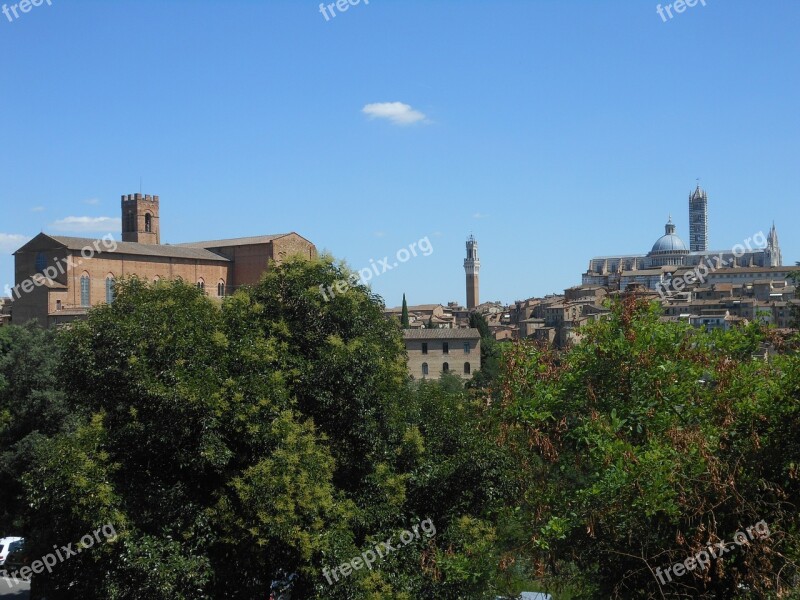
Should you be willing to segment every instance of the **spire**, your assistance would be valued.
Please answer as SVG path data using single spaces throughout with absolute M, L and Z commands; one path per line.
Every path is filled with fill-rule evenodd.
M 782 253 L 780 248 L 776 226 L 773 220 L 773 222 L 768 239 L 766 252 L 769 258 L 770 264 L 769 266 L 782 266 Z

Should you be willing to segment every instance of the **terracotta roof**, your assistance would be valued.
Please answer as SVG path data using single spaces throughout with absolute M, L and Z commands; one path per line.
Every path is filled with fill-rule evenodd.
M 416 305 L 407 307 L 409 312 L 425 312 L 434 310 L 437 308 L 441 307 L 446 310 L 450 310 L 448 308 L 440 304 L 429 304 L 425 305 Z M 384 312 L 402 312 L 402 306 L 398 307 L 388 308 Z
M 461 328 L 463 329 L 435 329 L 413 330 L 403 330 L 403 336 L 405 340 L 457 339 L 476 339 L 480 338 L 480 332 L 476 329 Z
M 116 251 L 107 250 L 102 240 L 91 238 L 83 238 L 59 236 L 53 236 L 46 234 L 40 234 L 21 248 L 18 252 L 22 251 L 29 245 L 44 237 L 49 238 L 70 251 L 80 251 L 86 248 L 93 248 L 94 244 L 98 244 L 102 251 L 97 254 L 120 254 L 201 260 L 229 262 L 229 259 L 201 248 L 188 248 L 169 245 L 156 245 L 127 242 L 116 242 Z
M 237 246 L 264 244 L 291 234 L 289 233 L 258 236 L 205 241 L 193 242 L 177 244 L 175 246 L 186 248 L 215 248 Z
M 800 266 L 783 266 L 781 267 L 725 267 L 710 271 L 708 276 L 705 277 L 708 279 L 714 275 L 718 275 L 723 276 L 738 273 L 768 273 L 791 272 L 796 272 L 800 271 Z M 677 269 L 679 271 L 693 271 L 698 267 L 682 266 Z

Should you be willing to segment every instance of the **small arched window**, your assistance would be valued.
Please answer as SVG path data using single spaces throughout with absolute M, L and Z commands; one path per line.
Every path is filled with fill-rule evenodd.
M 152 217 L 148 212 L 145 216 L 145 232 L 150 233 L 152 232 Z
M 428 376 L 429 372 L 429 370 L 428 363 L 423 363 L 422 366 L 422 373 L 423 377 Z
M 218 297 L 224 297 L 225 295 L 225 284 L 223 281 L 219 281 L 217 291 Z
M 61 300 L 57 300 L 56 303 L 56 311 L 61 311 L 62 309 L 62 302 Z
M 469 362 L 465 362 L 464 365 L 464 374 L 468 375 L 471 374 L 471 366 Z
M 80 279 L 80 285 L 81 307 L 89 307 L 91 299 L 90 292 L 90 279 L 88 274 L 83 274 Z
M 444 373 L 449 373 L 449 363 L 445 362 L 443 365 L 443 369 L 442 369 Z
M 108 275 L 106 279 L 106 303 L 109 304 L 113 303 L 115 298 L 115 280 L 113 275 Z
M 41 252 L 36 254 L 35 264 L 35 268 L 38 273 L 42 273 L 45 271 L 47 264 L 47 260 L 45 254 Z
M 205 292 L 205 283 L 203 279 L 200 279 L 197 283 L 197 289 L 201 291 L 201 292 Z

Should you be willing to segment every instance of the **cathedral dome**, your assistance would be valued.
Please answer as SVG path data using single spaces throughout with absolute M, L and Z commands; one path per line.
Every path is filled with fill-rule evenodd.
M 671 222 L 671 216 L 669 221 L 665 227 L 665 235 L 658 239 L 651 250 L 651 254 L 684 253 L 688 253 L 688 249 L 683 241 L 675 232 L 675 225 Z
M 652 253 L 659 253 L 668 252 L 672 253 L 679 252 L 686 252 L 688 251 L 685 244 L 681 238 L 674 234 L 669 234 L 663 236 L 657 240 L 652 249 Z

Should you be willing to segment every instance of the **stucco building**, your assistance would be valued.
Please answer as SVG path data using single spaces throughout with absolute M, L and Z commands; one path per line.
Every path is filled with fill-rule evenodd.
M 407 352 L 409 372 L 414 379 L 439 379 L 442 373 L 449 373 L 459 376 L 463 379 L 470 379 L 475 371 L 481 369 L 480 334 L 477 329 L 462 328 L 464 329 L 434 329 L 404 330 L 403 334 Z
M 100 240 L 39 234 L 15 253 L 15 287 L 12 291 L 12 321 L 18 324 L 34 319 L 46 327 L 64 323 L 84 316 L 90 307 L 113 301 L 114 283 L 117 279 L 134 276 L 151 282 L 180 279 L 195 285 L 211 297 L 223 298 L 240 286 L 256 284 L 272 262 L 279 264 L 289 256 L 316 257 L 317 251 L 314 244 L 296 233 L 292 233 L 171 245 L 160 243 L 159 196 L 133 194 L 122 196 L 122 242 L 117 242 L 108 237 Z

